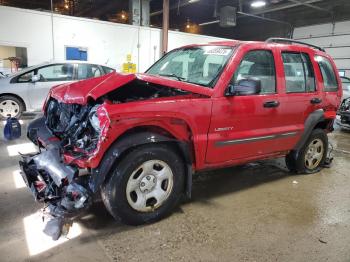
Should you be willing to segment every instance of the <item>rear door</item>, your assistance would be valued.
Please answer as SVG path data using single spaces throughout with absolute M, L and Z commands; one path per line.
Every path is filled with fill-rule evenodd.
M 255 95 L 222 97 L 214 98 L 213 103 L 212 118 L 208 136 L 208 143 L 206 161 L 209 164 L 217 164 L 225 162 L 234 162 L 261 158 L 278 152 L 280 148 L 279 143 L 288 143 L 293 136 L 295 136 L 293 126 L 287 125 L 288 121 L 285 116 L 280 107 L 281 101 L 278 93 L 281 76 L 280 78 L 281 71 L 276 69 L 276 58 L 277 54 L 273 47 L 269 48 L 257 49 L 246 47 L 241 47 L 242 54 L 237 58 L 240 62 L 233 75 L 230 84 L 235 85 L 242 79 L 248 79 L 253 78 L 261 81 L 261 93 Z
M 321 84 L 323 88 L 323 108 L 328 111 L 336 111 L 340 103 L 342 94 L 341 83 L 340 77 L 337 73 L 336 67 L 334 63 L 330 58 L 323 55 L 324 54 L 320 55 L 316 54 L 314 59 L 318 66 L 320 72 L 321 78 Z
M 292 137 L 291 138 L 288 143 L 279 143 L 277 147 L 279 151 L 289 150 L 294 147 L 299 140 L 304 130 L 304 125 L 307 118 L 312 112 L 322 108 L 322 94 L 318 80 L 315 73 L 315 64 L 313 52 L 308 48 L 301 48 L 298 46 L 288 46 L 290 47 L 280 48 L 279 51 L 278 61 L 279 67 L 283 69 L 283 76 L 281 85 L 283 89 L 280 95 L 281 109 L 285 118 L 284 125 L 288 125 L 292 131 L 297 133 L 297 135 Z

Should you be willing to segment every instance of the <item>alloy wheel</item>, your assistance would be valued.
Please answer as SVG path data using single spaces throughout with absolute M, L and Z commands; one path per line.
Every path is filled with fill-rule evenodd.
M 312 140 L 306 150 L 305 157 L 305 166 L 309 169 L 311 170 L 317 168 L 320 163 L 322 160 L 324 153 L 324 145 L 322 141 L 322 140 L 317 138 L 317 139 Z

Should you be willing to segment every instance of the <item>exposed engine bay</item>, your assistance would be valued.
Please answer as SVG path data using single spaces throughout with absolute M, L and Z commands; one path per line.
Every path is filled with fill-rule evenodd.
M 136 79 L 125 85 L 107 94 L 101 98 L 102 100 L 107 99 L 117 104 L 121 103 L 137 101 L 165 97 L 169 97 L 189 94 L 189 92 L 178 89 L 171 88 L 164 86 Z
M 100 104 L 83 106 L 78 104 L 67 104 L 61 103 L 54 99 L 50 99 L 47 104 L 46 113 L 46 119 L 45 123 L 55 137 L 59 138 L 61 147 L 64 152 L 70 152 L 76 156 L 84 156 L 95 149 L 99 138 L 100 128 L 99 120 L 96 113 L 99 105 Z
M 63 154 L 69 154 L 75 159 L 87 158 L 98 150 L 98 144 L 101 139 L 101 134 L 104 127 L 99 118 L 98 111 L 105 101 L 116 104 L 128 102 L 189 94 L 187 92 L 139 80 L 135 80 L 101 97 L 96 101 L 91 100 L 85 105 L 63 103 L 51 97 L 47 100 L 44 117 L 34 120 L 28 127 L 28 136 L 39 148 L 38 154 L 22 155 L 23 159 L 20 163 L 23 178 L 35 197 L 36 201 L 45 203 L 45 210 L 51 216 L 52 220 L 48 225 L 54 228 L 49 230 L 53 238 L 57 239 L 61 234 L 62 226 L 89 207 L 96 190 L 92 189 L 90 183 L 91 174 L 90 170 L 82 170 L 75 165 L 64 161 Z
M 52 98 L 48 101 L 46 109 L 46 125 L 51 131 L 61 142 L 61 147 L 64 152 L 68 152 L 79 158 L 87 156 L 96 149 L 102 127 L 100 125 L 100 121 L 97 115 L 97 110 L 99 106 L 103 104 L 105 100 L 117 104 L 129 102 L 146 100 L 164 97 L 169 97 L 188 94 L 188 92 L 138 80 L 135 80 L 101 97 L 98 101 L 89 103 L 88 105 L 70 104 L 61 103 Z

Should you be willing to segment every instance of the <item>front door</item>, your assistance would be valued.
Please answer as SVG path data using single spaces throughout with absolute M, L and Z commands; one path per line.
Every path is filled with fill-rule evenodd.
M 238 95 L 215 98 L 213 104 L 212 119 L 208 136 L 208 143 L 206 161 L 209 164 L 216 164 L 235 161 L 239 160 L 260 158 L 279 151 L 279 146 L 276 140 L 281 143 L 290 142 L 290 139 L 294 139 L 295 133 L 290 125 L 286 125 L 286 120 L 281 112 L 279 95 L 277 93 L 277 86 L 275 60 L 276 55 L 272 49 L 262 49 L 258 50 L 248 50 L 241 59 L 241 61 L 232 78 L 230 84 L 236 86 L 241 79 L 252 79 L 260 81 L 262 91 L 258 94 L 242 96 Z
M 41 109 L 51 87 L 61 84 L 66 83 L 73 81 L 73 68 L 74 70 L 73 64 L 56 64 L 45 66 L 35 70 L 35 75 L 39 76 L 39 80 L 37 82 L 33 82 L 29 83 L 28 96 L 33 109 L 39 110 Z

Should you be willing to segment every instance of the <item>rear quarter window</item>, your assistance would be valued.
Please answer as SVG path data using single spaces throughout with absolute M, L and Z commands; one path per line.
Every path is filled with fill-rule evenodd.
M 106 74 L 116 71 L 114 69 L 109 67 L 103 66 L 102 67 L 105 73 Z
M 336 74 L 332 65 L 328 58 L 321 56 L 315 56 L 315 59 L 320 69 L 323 80 L 324 87 L 324 91 L 337 91 L 338 89 L 338 84 Z

